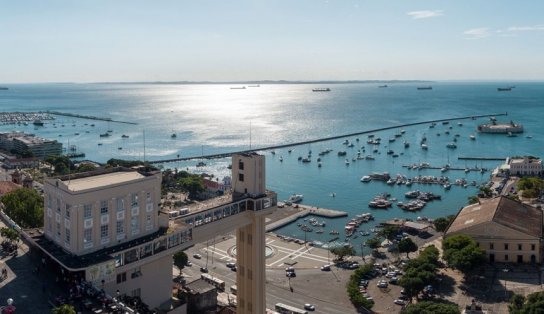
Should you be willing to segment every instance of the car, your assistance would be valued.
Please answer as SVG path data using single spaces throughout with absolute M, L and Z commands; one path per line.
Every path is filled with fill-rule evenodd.
M 374 301 L 373 297 L 372 297 L 368 296 L 370 297 L 366 297 L 364 298 L 372 303 L 374 303 Z
M 294 272 L 286 272 L 286 277 L 296 277 L 296 273 Z
M 384 276 L 387 278 L 391 278 L 397 275 L 396 274 L 395 272 L 389 272 Z
M 230 268 L 231 270 L 232 271 L 236 272 L 237 270 L 236 264 L 235 266 L 234 266 Z
M 400 291 L 401 295 L 407 295 L 407 293 L 405 289 L 404 288 Z
M 396 277 L 392 277 L 389 281 L 390 284 L 397 284 L 398 282 L 398 278 Z
M 402 295 L 397 298 L 398 299 L 406 301 L 409 299 L 408 296 L 404 295 Z
M 406 301 L 399 299 L 395 299 L 394 302 L 395 304 L 400 305 L 406 305 Z
M 200 271 L 203 273 L 208 273 L 208 271 L 207 267 L 200 267 Z
M 188 261 L 186 262 L 186 266 L 190 267 L 191 265 L 192 267 L 192 262 Z
M 193 258 L 197 259 L 201 259 L 203 257 L 199 254 L 195 254 L 194 253 Z
M 230 268 L 235 267 L 236 267 L 236 264 L 233 262 L 228 262 L 227 264 L 226 262 L 226 267 Z
M 321 270 L 324 271 L 329 271 L 331 270 L 330 265 L 323 265 L 322 267 L 321 265 Z
M 360 281 L 360 285 L 361 285 L 365 287 L 367 287 L 369 283 L 369 281 L 367 280 L 362 280 Z
M 304 304 L 304 309 L 310 311 L 315 311 L 315 305 L 311 304 Z
M 284 271 L 289 272 L 294 272 L 295 271 L 294 267 L 290 266 L 284 269 L 286 270 Z
M 382 288 L 386 288 L 388 287 L 388 283 L 384 281 L 382 281 L 378 283 L 377 286 L 377 287 Z

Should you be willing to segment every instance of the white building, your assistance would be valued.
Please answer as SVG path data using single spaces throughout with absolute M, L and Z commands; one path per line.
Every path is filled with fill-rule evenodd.
M 510 175 L 523 176 L 541 176 L 543 173 L 542 164 L 542 160 L 537 158 L 525 156 L 521 158 L 508 158 L 505 163 Z
M 62 143 L 58 142 L 55 140 L 49 140 L 38 137 L 32 134 L 27 134 L 19 132 L 10 132 L 8 133 L 0 133 L 0 148 L 9 152 L 13 150 L 16 154 L 21 154 L 26 151 L 32 152 L 33 155 L 41 159 L 43 159 L 49 156 L 57 156 L 62 154 Z

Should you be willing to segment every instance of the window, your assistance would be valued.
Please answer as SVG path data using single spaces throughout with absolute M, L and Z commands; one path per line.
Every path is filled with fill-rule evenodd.
M 84 229 L 84 235 L 83 240 L 84 244 L 91 243 L 92 243 L 92 228 L 88 228 L 90 229 Z
M 140 297 L 141 295 L 141 288 L 137 288 L 137 289 L 132 290 L 131 295 L 132 293 L 132 297 Z
M 51 219 L 48 219 L 48 231 L 51 232 L 52 230 L 52 226 Z
M 138 220 L 138 216 L 132 216 L 131 219 L 131 229 L 134 234 L 135 231 L 136 233 L 139 228 Z
M 151 219 L 151 215 L 149 214 L 147 214 L 146 217 L 146 225 L 151 225 L 152 223 Z
M 101 238 L 108 238 L 109 225 L 102 225 L 101 228 Z
M 58 221 L 56 224 L 57 236 L 60 237 L 61 233 L 61 229 L 60 224 Z
M 60 207 L 61 203 L 59 198 L 57 198 L 57 212 L 59 212 L 59 214 L 61 210 Z
M 92 216 L 92 205 L 90 204 L 85 204 L 84 207 L 84 217 L 85 219 L 93 217 Z
M 47 197 L 47 207 L 50 208 L 52 207 L 52 201 L 51 197 Z
M 102 200 L 100 205 L 101 209 L 100 208 L 101 215 L 107 215 L 108 213 L 108 202 L 106 200 Z
M 117 198 L 117 211 L 120 211 L 124 210 L 124 199 L 122 198 Z
M 65 241 L 66 243 L 70 243 L 70 229 L 66 228 L 65 229 Z
M 131 277 L 132 279 L 142 276 L 141 269 L 142 268 L 139 267 L 135 268 L 132 272 Z
M 509 246 L 506 242 L 504 245 L 504 250 L 508 250 L 509 248 L 508 249 Z
M 490 249 L 493 250 L 494 248 L 494 244 L 492 243 L 490 243 Z
M 522 248 L 522 244 L 518 244 L 518 250 L 520 250 L 521 252 Z
M 116 226 L 116 233 L 119 234 L 123 234 L 124 232 L 124 221 L 117 221 Z
M 146 199 L 147 203 L 151 203 L 152 201 L 151 193 L 149 192 L 147 192 L 146 195 Z
M 534 251 L 535 249 L 535 244 L 531 244 L 531 250 Z
M 131 206 L 134 207 L 138 206 L 138 194 L 136 193 L 132 193 L 131 196 Z
M 240 173 L 239 174 L 239 178 L 238 178 L 240 182 L 243 182 L 244 180 L 244 174 Z
M 117 284 L 121 283 L 126 281 L 126 272 L 122 272 L 124 273 L 117 274 Z
M 238 165 L 238 169 L 240 170 L 244 170 L 244 164 L 242 160 L 239 160 Z
M 507 253 L 504 257 L 504 260 L 507 261 L 508 261 L 508 255 Z
M 65 206 L 65 217 L 69 219 L 70 217 L 71 205 L 67 204 Z

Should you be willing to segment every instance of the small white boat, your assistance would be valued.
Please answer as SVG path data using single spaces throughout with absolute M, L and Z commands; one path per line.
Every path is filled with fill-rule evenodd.
M 422 145 L 421 143 L 421 147 L 423 150 L 427 150 L 428 148 L 427 144 L 423 143 Z
M 345 164 L 348 166 L 350 163 L 349 159 L 347 159 L 346 157 Z
M 370 182 L 372 180 L 370 176 L 366 175 L 362 177 L 360 181 L 363 182 Z
M 476 139 L 475 135 L 472 135 L 472 134 L 468 137 L 472 140 L 475 140 Z
M 302 201 L 303 199 L 303 195 L 301 194 L 293 194 L 289 197 L 288 201 L 292 203 L 297 203 Z

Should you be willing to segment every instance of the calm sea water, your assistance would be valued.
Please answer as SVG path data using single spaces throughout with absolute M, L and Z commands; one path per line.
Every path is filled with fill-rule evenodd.
M 382 182 L 361 183 L 360 177 L 375 171 L 387 171 L 392 174 L 448 176 L 452 179 L 465 178 L 470 181 L 485 182 L 489 177 L 489 173 L 428 170 L 418 172 L 401 166 L 417 162 L 428 162 L 435 167 L 449 163 L 454 167 L 496 167 L 500 162 L 468 162 L 457 160 L 457 156 L 482 156 L 541 155 L 544 139 L 542 124 L 544 97 L 544 83 L 517 83 L 512 92 L 496 92 L 505 83 L 432 83 L 433 90 L 417 90 L 415 84 L 388 84 L 389 88 L 377 88 L 377 84 L 342 84 L 326 86 L 297 84 L 293 85 L 271 85 L 242 89 L 230 89 L 231 85 L 147 85 L 125 84 L 58 84 L 8 85 L 9 91 L 0 91 L 0 107 L 2 111 L 28 111 L 51 110 L 106 117 L 138 123 L 134 125 L 60 117 L 40 128 L 29 125 L 0 125 L 0 131 L 19 130 L 58 140 L 66 146 L 73 145 L 86 154 L 86 159 L 103 162 L 111 158 L 144 159 L 144 131 L 146 159 L 152 160 L 232 151 L 249 148 L 250 140 L 253 148 L 344 134 L 405 123 L 463 116 L 508 112 L 508 117 L 498 117 L 499 121 L 513 121 L 525 125 L 526 133 L 519 137 L 479 134 L 475 131 L 477 125 L 488 120 L 463 120 L 461 127 L 455 122 L 430 129 L 428 124 L 404 128 L 406 133 L 391 144 L 387 140 L 400 130 L 393 130 L 376 133 L 383 140 L 375 161 L 361 160 L 345 165 L 345 157 L 336 156 L 337 150 L 347 150 L 350 161 L 364 147 L 369 155 L 371 147 L 366 144 L 366 136 L 347 138 L 356 145 L 349 149 L 339 140 L 295 147 L 292 153 L 277 149 L 275 155 L 265 152 L 267 156 L 267 187 L 278 192 L 280 200 L 294 193 L 304 194 L 304 204 L 348 211 L 351 219 L 355 214 L 372 211 L 377 222 L 395 217 L 415 218 L 419 216 L 437 217 L 456 213 L 477 190 L 473 187 L 463 188 L 454 185 L 449 192 L 438 186 L 389 186 Z M 378 193 L 389 192 L 399 200 L 404 200 L 404 193 L 412 188 L 442 194 L 442 200 L 430 203 L 419 213 L 407 213 L 395 207 L 388 210 L 370 210 L 366 205 Z M 204 168 L 195 168 L 196 161 L 169 164 L 164 167 L 188 168 L 192 171 L 213 173 L 219 176 L 227 175 L 229 160 L 212 161 Z M 332 229 L 342 231 L 348 218 L 328 219 L 324 234 L 308 233 L 306 237 L 324 242 L 332 237 L 327 233 Z M 279 229 L 279 233 L 304 237 L 296 224 Z M 322 158 L 323 167 L 317 168 L 317 152 L 327 148 L 334 149 L 332 153 Z M 311 149 L 314 161 L 308 164 L 301 164 L 296 157 L 306 155 Z M 429 151 L 420 150 L 418 143 L 423 136 L 428 138 Z M 446 148 L 446 144 L 452 141 L 454 134 L 459 134 L 456 150 Z M 314 87 L 331 87 L 331 92 L 311 92 Z M 397 159 L 385 154 L 389 148 L 400 154 Z M 106 139 L 98 137 L 109 129 L 113 130 L 112 136 Z M 411 142 L 411 148 L 403 149 L 403 140 Z M 476 141 L 469 140 L 469 134 L 476 134 Z M 169 136 L 173 133 L 178 135 L 174 140 Z M 127 139 L 120 138 L 122 134 L 129 135 Z

